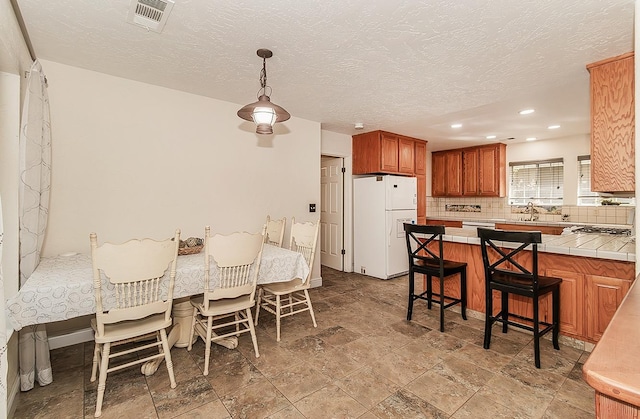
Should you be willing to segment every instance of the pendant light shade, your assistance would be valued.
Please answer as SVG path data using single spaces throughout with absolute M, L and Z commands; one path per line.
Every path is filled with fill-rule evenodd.
M 266 92 L 267 88 L 271 91 L 271 88 L 266 84 L 267 80 L 266 67 L 266 59 L 272 57 L 272 52 L 267 49 L 259 49 L 256 54 L 263 59 L 263 66 L 260 76 L 260 81 L 261 87 L 258 93 L 258 101 L 247 105 L 240 109 L 236 114 L 241 118 L 248 121 L 253 121 L 256 125 L 256 133 L 261 134 L 273 134 L 273 125 L 277 122 L 282 122 L 290 119 L 290 114 L 283 108 L 271 102 L 269 97 Z

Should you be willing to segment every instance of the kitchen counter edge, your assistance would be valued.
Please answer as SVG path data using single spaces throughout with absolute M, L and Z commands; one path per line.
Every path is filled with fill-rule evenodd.
M 583 377 L 588 384 L 598 392 L 614 399 L 640 407 L 640 366 L 637 346 L 640 341 L 640 292 L 640 281 L 636 280 L 617 310 L 602 337 L 583 366 Z

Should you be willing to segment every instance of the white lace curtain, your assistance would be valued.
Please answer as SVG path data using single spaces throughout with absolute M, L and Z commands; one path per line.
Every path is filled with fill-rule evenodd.
M 7 418 L 7 345 L 5 319 L 4 312 L 5 314 L 5 303 L 2 266 L 3 233 L 2 202 L 0 198 L 0 418 Z
M 40 63 L 35 60 L 28 74 L 27 87 L 22 113 L 20 137 L 20 183 L 19 187 L 20 237 L 20 284 L 24 283 L 38 266 L 47 223 L 50 187 L 51 157 L 51 144 L 49 103 L 46 78 L 42 71 Z M 35 378 L 42 387 L 52 382 L 52 373 L 49 355 L 48 339 L 44 325 L 24 327 L 20 332 L 19 351 L 21 390 L 26 391 L 33 388 Z

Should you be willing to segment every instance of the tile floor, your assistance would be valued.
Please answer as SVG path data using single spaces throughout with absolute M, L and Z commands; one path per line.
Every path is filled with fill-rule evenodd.
M 581 368 L 588 354 L 567 346 L 555 352 L 547 339 L 542 345 L 542 370 L 533 366 L 533 346 L 529 335 L 511 330 L 505 335 L 495 331 L 490 351 L 482 349 L 483 321 L 471 318 L 464 322 L 458 313 L 447 310 L 445 333 L 438 332 L 437 309 L 427 310 L 424 303 L 414 306 L 413 322 L 406 322 L 407 276 L 388 281 L 322 268 L 323 287 L 311 290 L 318 326 L 315 330 L 308 315 L 300 314 L 283 320 L 281 343 L 276 342 L 274 317 L 262 312 L 257 331 L 260 357 L 255 359 L 249 334 L 243 334 L 235 351 L 213 344 L 209 377 L 203 377 L 204 345 L 200 340 L 192 350 L 173 348 L 172 355 L 178 387 L 171 390 L 164 363 L 155 375 L 146 378 L 134 367 L 108 375 L 102 418 L 380 418 L 594 418 L 594 392 L 581 379 Z M 96 383 L 89 383 L 93 343 L 86 343 L 51 351 L 54 384 L 17 395 L 16 418 L 91 418 L 95 409 Z

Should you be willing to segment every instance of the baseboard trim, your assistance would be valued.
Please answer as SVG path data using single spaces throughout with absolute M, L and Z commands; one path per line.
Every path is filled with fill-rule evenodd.
M 53 336 L 48 336 L 49 346 L 51 350 L 63 347 L 71 346 L 80 343 L 92 341 L 94 340 L 94 336 L 92 328 L 85 328 L 69 333 L 61 335 Z

